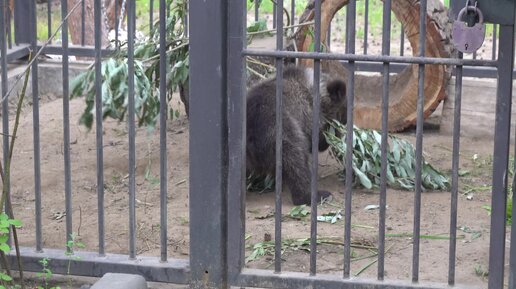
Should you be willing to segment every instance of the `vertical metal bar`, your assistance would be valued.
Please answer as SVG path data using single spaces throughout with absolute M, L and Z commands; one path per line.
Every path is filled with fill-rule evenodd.
M 453 137 L 452 164 L 452 178 L 450 210 L 450 231 L 449 254 L 449 260 L 448 283 L 452 287 L 455 283 L 456 251 L 457 227 L 458 194 L 459 161 L 460 141 L 460 131 L 461 109 L 462 83 L 462 77 L 463 67 L 459 64 L 455 69 L 455 93 L 454 114 Z M 457 52 L 457 58 L 462 59 L 463 55 L 461 52 Z
M 331 36 L 332 26 L 330 21 L 330 25 L 329 23 L 326 37 L 326 45 L 328 49 L 329 50 L 331 46 Z
M 47 37 L 49 40 L 52 34 L 52 0 L 47 0 Z M 49 43 L 51 43 L 50 41 Z
M 276 58 L 276 148 L 275 187 L 275 269 L 275 273 L 281 273 L 281 245 L 282 239 L 281 235 L 282 203 L 281 197 L 282 189 L 282 171 L 283 131 L 283 121 L 282 117 L 283 111 L 283 58 Z M 276 18 L 277 22 L 275 26 L 277 30 L 276 37 L 276 50 L 279 51 L 283 50 L 283 0 L 277 0 Z
M 455 92 L 454 115 L 453 138 L 452 165 L 452 176 L 451 199 L 450 222 L 450 232 L 449 255 L 449 263 L 448 284 L 452 287 L 455 283 L 456 244 L 457 230 L 457 218 L 458 196 L 459 159 L 460 141 L 460 129 L 461 107 L 462 83 L 462 72 L 463 67 L 459 65 L 455 70 Z M 458 51 L 458 58 L 462 59 L 462 53 Z
M 184 21 L 184 25 L 185 35 L 188 36 L 189 36 L 189 20 L 188 13 L 189 5 L 189 1 L 185 1 L 185 4 L 187 13 L 185 14 Z
M 7 40 L 9 49 L 13 48 L 12 47 L 12 34 L 11 17 L 11 13 L 14 12 L 10 10 L 11 7 L 7 6 L 9 8 L 7 9 L 6 10 L 6 14 L 7 32 Z M 7 1 L 9 0 L 6 0 L 7 4 L 8 3 Z
M 386 208 L 387 175 L 388 163 L 387 159 L 388 149 L 388 120 L 389 98 L 389 89 L 390 67 L 388 62 L 383 62 L 383 82 L 382 105 L 382 125 L 381 148 L 381 168 L 380 191 L 380 202 L 379 225 L 378 256 L 378 269 L 377 276 L 378 280 L 384 280 L 385 234 Z M 382 55 L 390 55 L 391 20 L 391 0 L 385 0 L 383 7 L 382 44 Z
M 514 242 L 513 244 L 513 240 L 516 240 L 516 225 L 513 221 L 513 223 L 511 223 L 511 234 L 510 238 L 511 238 L 510 246 L 509 269 L 508 288 L 511 289 L 515 289 L 516 287 L 516 247 Z M 516 209 L 514 201 L 514 196 L 512 199 L 511 214 L 516 215 Z M 516 188 L 516 178 L 513 174 L 512 187 L 512 188 Z M 513 169 L 515 169 L 516 167 L 516 161 L 513 165 Z
M 34 173 L 35 213 L 35 229 L 36 251 L 41 253 L 42 249 L 42 225 L 41 202 L 41 177 L 40 136 L 39 97 L 38 74 L 38 60 L 34 59 L 31 69 L 32 77 L 32 90 L 33 112 L 33 138 L 34 160 Z M 32 29 L 31 32 L 31 46 L 33 51 L 37 51 L 37 8 L 36 3 L 34 0 L 31 4 L 31 12 L 30 21 Z
M 489 252 L 489 275 L 488 288 L 502 288 L 504 283 L 504 271 L 506 228 L 507 176 L 510 134 L 511 107 L 512 99 L 512 82 L 514 62 L 514 26 L 510 25 L 500 25 L 500 30 L 498 58 L 498 72 L 497 93 L 494 143 L 492 187 L 491 216 L 491 230 Z M 516 266 L 513 259 L 511 259 L 510 269 L 514 270 Z M 514 254 L 513 247 L 511 245 L 511 254 Z M 510 279 L 514 279 L 514 275 L 510 275 Z
M 400 56 L 403 56 L 404 54 L 405 37 L 404 30 L 404 26 L 402 23 L 401 27 L 400 38 Z
M 8 41 L 9 36 L 5 34 L 10 32 L 7 13 L 9 10 L 8 1 L 2 1 L 2 10 L 0 11 L 2 14 L 1 24 L 2 33 L 0 37 L 2 38 L 1 48 L 2 52 L 1 59 L 2 57 L 2 94 L 6 99 L 2 98 L 3 101 L 2 106 L 2 115 L 4 127 L 4 174 L 7 174 L 10 164 L 9 158 L 10 140 L 8 118 L 9 120 L 9 96 L 7 95 L 9 86 L 7 82 L 7 47 L 9 40 Z M 9 199 L 9 194 L 11 190 L 11 183 L 10 178 L 4 175 L 4 181 L 7 186 L 7 199 Z M 11 217 L 13 213 L 5 201 L 3 210 Z M 9 232 L 9 238 L 7 241 L 7 245 L 12 246 L 12 232 Z
M 4 174 L 5 174 L 9 164 L 8 158 L 9 154 L 10 141 L 9 136 L 9 101 L 8 89 L 7 64 L 7 44 L 6 37 L 5 16 L 5 12 L 8 8 L 6 7 L 7 3 L 5 1 L 1 1 L 0 8 L 0 44 L 1 56 L 0 60 L 1 66 L 2 96 L 2 118 L 3 136 L 3 140 Z M 4 182 L 6 182 L 7 190 L 9 194 L 10 191 L 10 182 L 8 176 L 4 175 Z M 2 209 L 6 211 L 8 210 L 7 201 Z M 9 234 L 8 245 L 11 246 L 11 234 Z
M 228 36 L 228 14 L 227 3 L 237 6 L 245 3 L 233 3 L 242 1 L 209 0 L 211 1 L 190 1 L 190 7 L 189 18 L 197 21 L 191 21 L 190 56 L 190 116 L 190 226 L 196 230 L 190 230 L 190 248 L 191 288 L 226 288 L 227 280 L 227 228 L 226 224 L 227 216 L 227 174 L 228 170 L 227 137 L 228 131 L 227 118 L 228 114 L 227 89 L 228 82 L 227 66 L 228 54 L 227 50 Z M 206 43 L 210 43 L 210 53 L 206 53 Z M 210 29 L 206 29 L 206 23 L 210 23 Z M 208 237 L 210 242 L 205 242 Z M 207 189 L 210 193 L 206 194 Z
M 477 51 L 473 52 L 472 58 L 475 59 L 477 59 L 477 52 L 475 52 Z
M 85 44 L 85 20 L 86 8 L 85 1 L 82 1 L 81 6 L 81 45 L 84 46 Z M 117 3 L 118 1 L 119 0 L 114 1 Z M 103 27 L 101 26 L 95 26 L 98 27 Z
M 510 252 L 509 269 L 508 288 L 511 289 L 515 289 L 516 287 L 516 250 L 515 245 L 513 242 L 514 238 L 516 238 L 516 224 L 512 222 L 511 227 L 511 237 Z M 511 214 L 516 214 L 516 208 L 514 202 L 514 198 L 511 200 L 513 201 L 512 206 Z M 513 179 L 512 186 L 514 189 L 516 186 L 516 179 L 513 175 Z M 515 162 L 515 166 L 516 168 L 516 164 Z
M 153 18 L 154 10 L 154 0 L 148 0 L 150 1 L 149 4 L 149 25 L 151 33 L 153 29 L 153 24 L 154 16 Z
M 317 252 L 317 215 L 318 193 L 317 186 L 318 158 L 320 114 L 320 60 L 314 59 L 313 91 L 313 101 L 312 130 L 312 148 L 311 189 L 311 223 L 310 246 L 310 276 L 316 276 Z M 314 52 L 321 52 L 321 0 L 315 0 L 315 11 Z
M 122 10 L 121 6 L 120 9 L 119 8 L 119 1 L 117 0 L 115 2 L 115 42 L 115 49 L 118 49 L 119 45 L 119 24 L 120 19 L 121 19 L 123 19 L 123 15 L 119 15 L 120 13 L 120 11 L 119 10 Z M 120 18 L 119 20 L 119 16 Z
M 167 61 L 160 61 L 160 131 L 160 229 L 161 251 L 161 261 L 166 263 L 167 259 L 167 192 L 168 188 L 167 183 L 167 166 L 168 162 L 167 147 L 167 135 L 166 131 L 167 125 L 167 89 L 166 85 Z M 160 0 L 159 11 L 159 15 L 160 55 L 160 59 L 166 59 L 166 35 L 166 0 Z
M 417 111 L 416 138 L 416 170 L 414 205 L 413 241 L 412 280 L 414 282 L 418 282 L 419 278 L 419 263 L 420 241 L 420 227 L 421 205 L 422 179 L 422 154 L 423 138 L 424 106 L 424 99 L 425 65 L 421 64 L 418 67 L 418 88 Z M 419 51 L 418 56 L 424 57 L 425 53 L 426 39 L 426 22 L 427 0 L 421 0 L 419 10 L 420 8 Z
M 292 26 L 295 25 L 296 8 L 295 4 L 295 0 L 291 0 L 291 18 L 290 16 L 291 21 L 290 25 Z M 293 26 L 292 31 L 293 34 L 295 32 L 295 28 Z M 328 43 L 329 45 L 329 40 Z
M 234 280 L 244 267 L 245 251 L 245 228 L 246 170 L 246 99 L 245 94 L 246 90 L 245 81 L 246 70 L 245 59 L 241 54 L 246 45 L 247 9 L 244 1 L 229 1 L 228 24 L 228 77 L 227 81 L 228 95 L 228 120 L 228 151 L 229 155 L 228 166 L 228 208 L 232 209 L 227 211 L 228 236 L 227 240 L 228 270 L 229 279 Z
M 64 165 L 65 199 L 66 207 L 65 205 L 66 217 L 66 240 L 70 242 L 73 231 L 72 226 L 72 201 L 71 178 L 70 140 L 70 124 L 69 117 L 70 119 L 69 108 L 69 67 L 68 34 L 68 19 L 65 18 L 68 13 L 68 8 L 67 1 L 61 1 L 61 10 L 62 24 L 63 22 L 61 37 L 62 35 L 62 41 L 63 53 L 62 57 L 63 103 L 63 141 Z M 70 248 L 66 249 L 70 251 Z
M 259 9 L 261 1 L 262 0 L 254 0 L 254 12 L 255 22 L 259 21 Z
M 273 9 L 273 28 L 274 30 L 277 26 L 278 12 L 277 13 L 279 4 L 278 2 L 274 3 L 275 2 L 271 1 Z M 282 12 L 281 15 L 283 15 Z
M 27 11 L 30 11 L 32 3 L 32 0 L 15 0 L 14 3 L 14 11 L 12 11 L 14 15 L 10 15 L 14 17 L 14 34 L 16 44 L 25 43 L 30 44 L 32 39 L 31 38 L 31 29 L 32 29 L 31 25 L 27 19 Z
M 365 5 L 364 12 L 364 28 L 363 47 L 363 54 L 367 54 L 368 48 L 368 31 L 369 25 L 368 21 L 369 17 L 369 0 L 365 0 L 364 5 Z
M 497 30 L 498 26 L 497 24 L 493 24 L 493 32 L 492 49 L 492 60 L 494 60 L 496 59 L 497 43 Z
M 346 149 L 346 170 L 345 193 L 345 210 L 344 253 L 343 274 L 344 278 L 350 278 L 351 245 L 351 222 L 352 188 L 352 162 L 353 158 L 352 149 Z M 348 69 L 349 73 L 347 95 L 347 123 L 346 127 L 347 131 L 346 140 L 346 148 L 353 148 L 353 117 L 354 95 L 354 84 L 355 62 L 350 60 L 348 63 Z M 346 26 L 349 27 L 346 42 L 347 42 L 346 47 L 349 54 L 355 54 L 355 34 L 356 12 L 356 0 L 350 0 L 349 5 L 348 3 L 346 16 L 347 20 Z
M 9 103 L 8 101 L 9 97 L 8 93 L 8 89 L 7 64 L 7 56 L 6 58 L 7 50 L 6 35 L 5 22 L 5 18 L 6 2 L 1 0 L 0 7 L 0 48 L 1 56 L 0 58 L 1 72 L 2 106 L 2 119 L 3 141 L 3 166 L 6 170 L 8 167 L 9 145 Z M 7 183 L 7 188 L 9 192 L 10 189 L 10 185 L 11 184 Z
M 105 234 L 104 205 L 104 194 L 103 149 L 103 129 L 102 80 L 102 50 L 101 52 L 102 42 L 101 1 L 103 0 L 95 0 L 94 5 L 94 21 L 95 33 L 94 37 L 95 45 L 95 114 L 96 136 L 96 165 L 97 191 L 98 229 L 99 255 L 105 255 Z
M 134 77 L 129 77 L 128 82 L 129 91 L 128 98 L 128 124 L 129 158 L 129 253 L 130 259 L 136 259 L 136 224 L 135 195 L 136 186 L 135 181 L 136 159 L 135 152 L 135 88 Z M 128 0 L 127 18 L 128 28 L 128 75 L 134 76 L 134 45 L 135 23 L 135 0 Z
M 346 15 L 345 30 L 345 40 L 346 42 L 345 53 L 349 53 L 348 40 L 350 36 L 349 37 L 350 31 L 349 18 L 348 13 L 349 15 L 349 6 L 346 6 L 346 10 L 345 10 Z

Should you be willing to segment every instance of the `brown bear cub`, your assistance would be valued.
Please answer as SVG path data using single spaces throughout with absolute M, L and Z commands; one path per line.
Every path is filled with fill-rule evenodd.
M 314 86 L 312 69 L 292 66 L 288 66 L 284 68 L 283 77 L 283 169 L 282 175 L 285 183 L 290 189 L 294 205 L 311 204 L 310 184 L 312 163 L 312 119 Z M 246 149 L 247 171 L 253 171 L 259 174 L 274 174 L 275 168 L 275 137 L 276 77 L 264 81 L 251 88 L 247 95 L 247 144 Z M 319 151 L 325 151 L 329 146 L 324 137 L 323 132 L 328 127 L 324 119 L 333 119 L 346 111 L 346 86 L 344 81 L 340 79 L 333 79 L 328 75 L 321 72 L 320 83 L 320 112 Z M 318 191 L 318 200 L 327 198 L 332 194 L 326 191 Z

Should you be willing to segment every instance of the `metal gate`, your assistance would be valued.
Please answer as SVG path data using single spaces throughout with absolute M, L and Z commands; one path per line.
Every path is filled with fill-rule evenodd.
M 190 2 L 190 160 L 190 192 L 189 199 L 190 259 L 170 259 L 167 250 L 167 208 L 166 113 L 162 105 L 160 124 L 160 256 L 138 256 L 135 247 L 135 132 L 134 113 L 130 112 L 128 125 L 129 163 L 129 234 L 127 254 L 111 254 L 105 250 L 105 237 L 102 114 L 96 113 L 96 171 L 98 211 L 98 252 L 74 252 L 80 259 L 71 261 L 65 250 L 44 248 L 42 235 L 39 115 L 38 59 L 31 64 L 32 69 L 35 215 L 35 245 L 29 248 L 22 248 L 23 263 L 25 270 L 40 271 L 39 259 L 48 257 L 54 260 L 54 273 L 68 273 L 75 275 L 100 276 L 108 271 L 141 274 L 151 281 L 187 284 L 194 288 L 262 287 L 271 288 L 471 288 L 455 283 L 461 94 L 463 70 L 470 68 L 488 68 L 487 75 L 496 70 L 498 76 L 493 174 L 493 188 L 489 261 L 489 289 L 505 288 L 506 198 L 510 143 L 510 127 L 514 54 L 514 2 L 509 0 L 478 0 L 479 7 L 484 11 L 486 20 L 500 25 L 498 60 L 462 59 L 462 55 L 447 59 L 425 57 L 425 21 L 420 22 L 420 38 L 418 56 L 391 56 L 389 49 L 391 0 L 384 0 L 382 56 L 355 54 L 355 30 L 356 0 L 349 0 L 347 7 L 347 32 L 346 54 L 323 52 L 320 41 L 321 9 L 321 0 L 316 0 L 314 52 L 293 52 L 284 50 L 283 33 L 283 13 L 274 14 L 277 39 L 276 50 L 269 51 L 248 49 L 246 45 L 246 0 L 211 0 Z M 352 138 L 355 73 L 358 67 L 381 67 L 383 78 L 382 151 L 386 152 L 387 126 L 387 112 L 389 73 L 399 69 L 399 65 L 417 64 L 419 81 L 416 140 L 417 172 L 413 227 L 414 236 L 411 278 L 403 281 L 388 280 L 385 273 L 386 158 L 382 159 L 382 184 L 379 191 L 380 211 L 378 222 L 378 270 L 376 279 L 355 278 L 350 275 L 351 251 L 350 247 L 352 214 L 345 214 L 345 226 L 342 275 L 318 274 L 316 202 L 312 202 L 309 273 L 283 271 L 281 257 L 282 226 L 281 173 L 276 173 L 275 222 L 275 249 L 274 270 L 245 269 L 246 180 L 246 103 L 245 56 L 266 56 L 275 58 L 277 74 L 282 75 L 284 58 L 314 59 L 314 83 L 320 82 L 321 60 L 342 60 L 351 72 L 348 79 L 347 144 L 351 148 Z M 419 278 L 421 204 L 421 166 L 423 134 L 424 67 L 431 64 L 453 65 L 455 73 L 455 103 L 453 145 L 448 284 L 424 283 Z M 7 1 L 0 0 L 0 27 L 2 94 L 6 98 L 10 91 L 7 82 L 7 64 L 42 48 L 42 53 L 63 55 L 63 95 L 69 95 L 69 55 L 95 57 L 95 72 L 100 76 L 101 58 L 112 52 L 102 47 L 100 29 L 95 30 L 95 46 L 69 46 L 68 33 L 63 33 L 61 45 L 43 45 L 36 40 L 36 0 L 15 0 L 14 27 L 15 41 L 11 37 L 11 22 L 6 7 Z M 72 196 L 70 162 L 69 99 L 63 97 L 63 129 L 66 214 L 66 239 L 72 232 Z M 133 51 L 136 12 L 134 0 L 128 0 L 128 27 L 129 75 L 134 74 Z M 4 157 L 9 147 L 9 108 L 4 99 L 2 110 Z M 516 251 L 510 246 L 508 288 L 515 288 Z M 166 0 L 160 0 L 160 46 L 165 47 Z M 353 194 L 352 182 L 345 183 L 345 211 L 350 213 Z M 100 27 L 102 0 L 94 0 L 95 27 Z M 64 31 L 68 30 L 67 14 L 72 8 L 63 0 L 61 4 Z M 134 110 L 134 82 L 129 81 L 129 111 Z M 312 200 L 316 199 L 317 165 L 312 170 Z M 101 78 L 96 81 L 96 104 L 101 104 Z M 421 16 L 426 12 L 427 0 L 414 1 L 421 5 Z M 281 78 L 277 82 L 277 99 L 281 100 L 282 82 Z M 285 1 L 277 0 L 275 11 L 283 11 Z M 351 180 L 351 162 L 347 161 L 346 179 Z M 78 0 L 72 9 L 85 9 L 84 2 Z M 452 7 L 462 7 L 464 2 L 451 0 Z M 516 238 L 516 224 L 511 226 L 511 239 Z M 161 96 L 165 96 L 166 85 L 164 81 L 160 85 Z M 162 61 L 160 67 L 162 75 L 167 71 L 166 62 Z M 277 172 L 281 172 L 281 158 L 276 159 Z M 281 139 L 282 127 L 277 126 L 277 139 Z M 276 110 L 281 112 L 282 102 L 278 100 Z M 160 49 L 160 56 L 165 59 L 166 49 Z M 353 156 L 349 149 L 346 157 L 349 161 Z M 15 253 L 8 255 L 15 265 Z M 281 156 L 281 146 L 277 146 L 277 155 Z M 317 143 L 318 134 L 314 134 L 313 144 Z M 312 156 L 317 160 L 316 145 Z M 154 25 L 151 8 L 150 25 Z
M 158 256 L 141 256 L 137 254 L 136 245 L 137 236 L 136 191 L 136 170 L 135 141 L 136 137 L 135 108 L 135 79 L 128 77 L 128 105 L 127 142 L 129 147 L 127 160 L 128 166 L 128 230 L 127 247 L 122 254 L 114 254 L 106 250 L 107 223 L 110 219 L 105 218 L 105 165 L 102 106 L 102 77 L 95 77 L 94 83 L 95 95 L 95 157 L 96 165 L 92 169 L 95 173 L 96 212 L 87 212 L 97 219 L 98 238 L 96 244 L 98 250 L 94 252 L 76 250 L 72 254 L 67 246 L 56 248 L 45 247 L 44 237 L 50 233 L 43 225 L 42 201 L 46 198 L 42 184 L 42 170 L 42 144 L 41 131 L 45 124 L 40 122 L 40 89 L 48 83 L 40 84 L 38 74 L 41 69 L 41 55 L 50 54 L 63 56 L 59 66 L 62 70 L 62 105 L 62 133 L 64 194 L 64 225 L 63 240 L 72 241 L 73 225 L 81 221 L 71 218 L 78 208 L 73 206 L 72 198 L 77 191 L 72 185 L 72 165 L 70 111 L 70 56 L 84 57 L 94 61 L 95 75 L 101 76 L 102 58 L 108 56 L 120 46 L 117 32 L 115 39 L 116 47 L 108 49 L 102 41 L 102 21 L 106 13 L 104 5 L 105 1 L 95 0 L 87 5 L 84 0 L 70 1 L 47 1 L 48 37 L 44 42 L 38 42 L 37 33 L 37 0 L 14 0 L 14 11 L 11 11 L 7 1 L 1 0 L 0 5 L 0 30 L 2 101 L 2 117 L 4 161 L 7 161 L 10 143 L 9 100 L 16 96 L 12 92 L 17 89 L 16 82 L 20 81 L 25 72 L 14 78 L 14 85 L 8 81 L 8 63 L 17 61 L 27 72 L 30 67 L 31 80 L 29 86 L 32 96 L 33 145 L 34 181 L 34 243 L 27 247 L 20 247 L 24 271 L 41 272 L 40 261 L 44 258 L 50 259 L 52 273 L 99 277 L 108 272 L 116 272 L 143 275 L 149 281 L 187 284 L 189 280 L 189 263 L 187 259 L 170 258 L 168 251 L 167 201 L 168 191 L 167 182 L 166 105 L 161 106 L 159 144 L 160 166 L 159 205 L 159 247 L 160 252 Z M 136 0 L 124 1 L 127 12 L 128 75 L 135 75 L 134 48 L 136 24 Z M 170 8 L 166 0 L 156 1 L 150 0 L 149 26 L 151 30 L 157 17 L 153 16 L 154 4 L 159 4 L 159 40 L 162 48 L 166 46 L 166 18 Z M 69 18 L 72 13 L 81 14 L 80 29 L 81 41 L 73 46 L 69 40 Z M 86 11 L 92 12 L 94 45 L 84 45 L 85 33 Z M 61 39 L 52 38 L 58 33 L 53 30 L 51 18 L 53 14 L 54 4 L 60 4 L 61 16 L 56 30 L 66 32 L 61 34 Z M 166 84 L 163 76 L 159 86 L 161 102 L 166 103 Z M 14 249 L 8 256 L 14 269 L 18 268 Z M 159 71 L 165 76 L 167 69 L 166 62 L 162 61 L 159 66 Z M 115 13 L 124 13 L 120 6 L 115 6 Z M 28 64 L 24 61 L 30 54 L 34 58 Z M 166 49 L 160 49 L 160 55 L 164 60 Z M 14 27 L 11 27 L 10 17 L 14 13 Z M 117 20 L 114 29 L 119 32 Z M 115 5 L 121 5 L 122 1 L 117 0 Z
M 449 288 L 464 288 L 455 282 L 459 139 L 462 74 L 464 66 L 477 66 L 497 67 L 498 87 L 496 113 L 491 230 L 489 273 L 489 288 L 504 288 L 505 213 L 509 151 L 514 43 L 514 3 L 510 1 L 478 1 L 478 6 L 487 11 L 486 20 L 500 24 L 500 42 L 497 61 L 462 59 L 462 55 L 449 59 L 425 58 L 425 41 L 426 21 L 420 21 L 419 51 L 416 57 L 389 56 L 390 0 L 384 1 L 383 43 L 382 56 L 356 55 L 354 28 L 357 1 L 350 0 L 347 6 L 347 22 L 351 27 L 347 40 L 347 54 L 320 52 L 321 1 L 315 2 L 315 37 L 314 52 L 293 52 L 284 50 L 282 12 L 275 15 L 277 45 L 274 51 L 246 49 L 246 6 L 244 1 L 191 2 L 191 77 L 193 101 L 192 110 L 192 134 L 197 130 L 193 149 L 211 144 L 192 164 L 192 178 L 197 175 L 192 192 L 192 226 L 201 230 L 191 232 L 195 236 L 192 240 L 204 240 L 207 232 L 213 237 L 191 255 L 192 280 L 195 288 L 227 286 L 282 288 Z M 246 116 L 245 85 L 245 56 L 266 56 L 275 58 L 277 75 L 281 75 L 283 58 L 314 58 L 314 84 L 319 82 L 320 60 L 335 59 L 346 61 L 349 69 L 348 90 L 351 95 L 348 99 L 347 124 L 347 147 L 352 147 L 354 73 L 356 62 L 383 63 L 383 88 L 382 149 L 385 150 L 387 121 L 385 104 L 389 96 L 388 90 L 390 63 L 413 63 L 419 66 L 419 82 L 416 137 L 416 156 L 420 165 L 423 136 L 423 99 L 424 67 L 428 64 L 442 64 L 455 66 L 456 83 L 453 146 L 452 193 L 450 229 L 448 284 L 426 284 L 419 281 L 419 246 L 421 207 L 421 187 L 416 185 L 414 212 L 412 273 L 410 279 L 403 282 L 384 279 L 385 227 L 385 208 L 386 200 L 385 177 L 380 190 L 380 210 L 378 239 L 379 255 L 377 280 L 354 279 L 350 275 L 350 252 L 351 214 L 345 214 L 344 255 L 343 275 L 317 274 L 317 223 L 314 217 L 318 206 L 312 205 L 310 261 L 310 273 L 283 272 L 281 258 L 281 173 L 276 173 L 275 236 L 274 271 L 248 269 L 244 267 L 245 197 L 245 147 L 246 131 L 244 123 Z M 215 223 L 204 223 L 207 211 L 202 218 L 195 213 L 209 203 L 216 204 L 217 209 L 208 213 Z M 345 184 L 345 211 L 351 212 L 352 189 L 351 181 Z M 511 246 L 509 288 L 513 288 L 515 250 Z M 276 112 L 281 111 L 282 80 L 278 77 Z M 312 201 L 316 195 L 316 167 L 312 173 Z M 351 180 L 351 161 L 347 161 L 346 180 Z M 421 164 L 416 172 L 416 184 L 421 184 Z M 426 0 L 420 0 L 421 15 L 426 12 Z M 216 193 L 207 195 L 204 190 L 209 187 L 217 188 Z M 282 130 L 279 124 L 276 129 L 277 140 L 281 139 Z M 283 0 L 278 0 L 276 11 L 283 11 Z M 277 157 L 276 172 L 281 171 L 281 163 Z M 276 146 L 276 156 L 281 156 L 281 146 Z M 463 1 L 452 1 L 452 5 L 461 6 Z M 210 43 L 210 53 L 206 53 L 205 43 Z M 218 257 L 227 255 L 227 265 Z M 347 150 L 347 160 L 351 160 L 351 150 Z M 276 123 L 281 123 L 281 117 L 277 112 Z M 316 147 L 312 159 L 317 160 Z M 205 167 L 206 162 L 214 165 L 209 168 Z

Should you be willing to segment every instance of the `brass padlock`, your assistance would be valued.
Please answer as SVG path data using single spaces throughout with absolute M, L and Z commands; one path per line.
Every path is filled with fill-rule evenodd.
M 478 7 L 469 5 L 460 10 L 457 19 L 453 24 L 452 35 L 452 40 L 455 47 L 460 51 L 464 53 L 472 53 L 479 49 L 482 45 L 484 41 L 485 37 L 485 27 L 483 15 L 481 11 Z M 474 25 L 470 27 L 467 23 L 462 20 L 467 11 L 474 11 L 479 18 L 479 22 Z

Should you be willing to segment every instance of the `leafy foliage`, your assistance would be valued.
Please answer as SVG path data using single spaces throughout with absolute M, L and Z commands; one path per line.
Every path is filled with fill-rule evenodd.
M 288 214 L 288 216 L 294 219 L 302 219 L 306 217 L 311 212 L 307 209 L 309 208 L 305 205 L 302 205 L 298 206 L 294 206 L 290 211 Z
M 8 254 L 11 250 L 11 249 L 8 243 L 9 235 L 9 229 L 11 226 L 20 228 L 22 225 L 22 223 L 20 220 L 12 219 L 4 212 L 0 214 L 0 249 L 4 254 Z M 14 279 L 10 275 L 3 271 L 0 271 L 0 281 L 2 284 L 5 282 L 10 282 Z M 0 289 L 3 286 L 3 285 L 0 285 Z
M 257 174 L 253 172 L 252 172 L 248 174 L 246 181 L 247 191 L 260 193 L 273 191 L 274 189 L 275 179 L 274 181 L 274 176 L 269 175 L 265 175 L 265 176 Z
M 375 130 L 361 129 L 354 127 L 353 132 L 353 161 L 352 166 L 355 184 L 357 183 L 368 189 L 370 189 L 380 184 L 381 165 L 381 134 Z M 407 141 L 389 134 L 387 164 L 387 181 L 390 186 L 397 187 L 404 189 L 415 189 L 415 168 L 416 164 L 414 147 Z M 346 127 L 337 121 L 335 120 L 329 122 L 332 127 L 324 134 L 330 146 L 331 152 L 345 170 L 346 141 Z M 445 176 L 423 159 L 422 168 L 422 187 L 426 189 L 439 190 L 446 190 L 449 186 L 449 181 Z
M 103 62 L 101 73 L 102 77 L 102 104 L 103 118 L 110 117 L 122 121 L 127 111 L 128 103 L 129 86 L 126 81 L 128 77 L 128 63 L 127 58 L 110 58 Z M 142 61 L 134 60 L 135 74 L 135 110 L 137 113 L 140 126 L 144 123 L 154 125 L 159 114 L 159 99 L 156 97 L 150 81 L 145 75 Z M 85 111 L 80 118 L 80 123 L 85 125 L 91 129 L 94 120 L 95 104 L 95 100 L 94 71 L 89 71 L 76 77 L 72 83 L 72 96 L 82 95 L 86 92 L 86 102 L 87 106 Z
M 143 39 L 135 39 L 134 54 L 135 114 L 139 126 L 155 127 L 159 114 L 159 92 L 160 74 L 159 67 L 160 59 L 159 50 L 160 44 L 159 25 L 154 25 L 151 35 Z M 166 21 L 166 59 L 167 67 L 166 82 L 168 101 L 179 85 L 185 84 L 188 80 L 189 61 L 188 40 L 183 23 L 186 13 L 186 0 L 167 0 L 167 4 L 171 5 L 170 14 Z M 102 98 L 103 118 L 110 117 L 122 121 L 127 113 L 129 87 L 128 86 L 128 76 L 127 43 L 120 43 L 119 50 L 111 57 L 102 62 L 101 80 L 102 84 Z M 90 129 L 93 123 L 95 110 L 95 70 L 93 66 L 89 70 L 76 77 L 71 84 L 71 98 L 86 95 L 86 108 L 79 121 Z M 171 110 L 170 117 L 177 115 L 177 111 Z
M 355 181 L 355 185 L 360 185 L 368 189 L 379 186 L 380 185 L 381 163 L 381 135 L 378 131 L 358 128 L 354 126 L 353 141 L 353 176 Z M 412 191 L 415 187 L 415 150 L 410 142 L 389 134 L 388 151 L 387 181 L 389 186 Z M 329 122 L 331 125 L 330 131 L 325 132 L 326 139 L 330 145 L 330 154 L 336 158 L 345 170 L 346 141 L 346 127 L 337 121 L 334 120 Z M 427 162 L 423 158 L 422 175 L 422 187 L 426 189 L 437 190 L 445 190 L 449 188 L 449 179 Z M 247 190 L 253 192 L 266 192 L 274 190 L 274 177 L 269 175 L 263 176 L 252 173 L 247 176 Z
M 248 263 L 256 260 L 264 256 L 274 256 L 274 241 L 266 241 L 257 243 L 252 246 L 252 253 L 246 257 L 245 262 Z M 290 239 L 282 240 L 281 245 L 281 255 L 288 251 L 296 251 L 301 250 L 309 252 L 310 250 L 310 238 L 304 238 L 302 239 Z M 320 242 L 318 239 L 317 241 L 318 245 Z
M 41 272 L 36 273 L 36 276 L 42 279 L 44 286 L 37 286 L 38 289 L 48 289 L 46 288 L 55 289 L 60 289 L 60 287 L 49 287 L 49 280 L 53 275 L 53 273 L 50 267 L 50 259 L 48 258 L 44 258 L 38 261 L 42 266 Z

